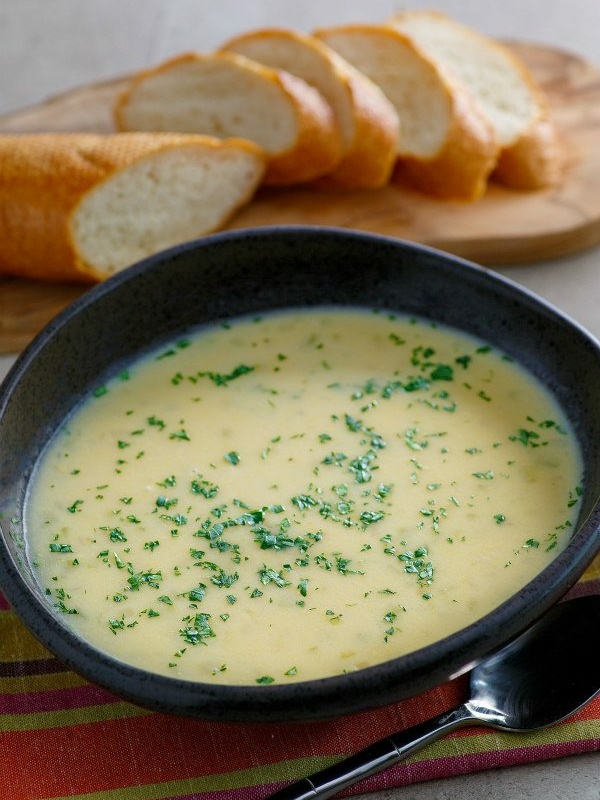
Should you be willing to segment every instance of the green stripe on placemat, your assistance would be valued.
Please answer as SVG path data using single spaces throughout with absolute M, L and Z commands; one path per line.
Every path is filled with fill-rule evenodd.
M 22 714 L 3 715 L 1 719 L 1 731 L 5 733 L 19 731 L 59 728 L 89 723 L 94 723 L 147 715 L 151 712 L 126 702 L 117 701 L 113 703 L 95 705 L 86 707 L 79 707 L 75 710 L 70 709 Z
M 151 800 L 162 800 L 169 798 L 188 795 L 192 793 L 223 791 L 268 785 L 280 782 L 295 780 L 336 763 L 342 757 L 332 757 L 326 758 L 315 756 L 237 771 L 189 778 L 162 783 L 148 784 L 82 794 L 59 797 L 53 797 L 52 800 Z
M 551 744 L 561 744 L 585 740 L 599 735 L 598 720 L 580 720 L 559 724 L 540 731 L 516 733 L 486 729 L 490 732 L 483 733 L 481 727 L 469 735 L 454 734 L 425 747 L 417 753 L 405 759 L 405 763 L 413 763 L 443 757 L 457 757 L 467 755 L 475 755 L 492 751 L 512 750 L 516 748 L 531 748 Z

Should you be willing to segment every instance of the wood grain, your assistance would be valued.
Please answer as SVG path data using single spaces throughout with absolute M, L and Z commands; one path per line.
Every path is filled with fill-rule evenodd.
M 565 176 L 559 187 L 533 192 L 518 192 L 491 183 L 483 199 L 474 203 L 437 200 L 394 184 L 376 191 L 353 191 L 306 187 L 287 189 L 262 189 L 250 205 L 235 216 L 228 228 L 238 228 L 280 224 L 314 224 L 350 228 L 419 241 L 487 265 L 531 262 L 575 253 L 600 242 L 600 69 L 571 54 L 535 45 L 511 45 L 534 72 L 549 97 L 552 114 L 560 131 L 565 154 Z M 111 81 L 77 88 L 34 107 L 0 117 L 0 132 L 71 131 L 75 130 L 109 132 L 113 130 L 111 110 L 115 98 L 128 81 L 126 76 Z M 0 353 L 20 350 L 45 323 L 83 291 L 85 287 L 0 278 Z

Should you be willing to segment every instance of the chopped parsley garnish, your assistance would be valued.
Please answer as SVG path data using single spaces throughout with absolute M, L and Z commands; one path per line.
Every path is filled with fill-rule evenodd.
M 71 553 L 73 552 L 71 544 L 62 544 L 57 542 L 53 542 L 49 544 L 49 548 L 50 552 L 55 553 Z
M 201 372 L 197 373 L 201 377 L 207 377 L 211 379 L 216 386 L 226 386 L 231 381 L 241 376 L 252 372 L 255 368 L 244 364 L 240 364 L 227 374 L 223 373 L 216 373 L 211 371 Z

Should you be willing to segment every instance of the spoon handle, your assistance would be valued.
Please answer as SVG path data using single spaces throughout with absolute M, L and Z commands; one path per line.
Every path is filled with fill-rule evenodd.
M 473 720 L 472 714 L 464 704 L 456 708 L 391 736 L 380 740 L 349 757 L 308 777 L 294 783 L 270 796 L 270 800 L 326 800 L 346 788 L 399 762 L 415 751 L 443 736 L 451 730 Z

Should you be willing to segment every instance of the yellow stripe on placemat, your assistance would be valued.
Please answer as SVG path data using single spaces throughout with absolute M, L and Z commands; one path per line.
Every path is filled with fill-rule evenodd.
M 591 580 L 600 579 L 600 554 L 598 554 L 591 564 L 587 569 L 581 579 L 582 582 L 586 582 Z
M 87 685 L 87 681 L 71 671 L 51 673 L 0 678 L 0 694 L 27 694 L 52 690 L 61 690 L 74 688 Z
M 9 732 L 64 727 L 89 723 L 94 723 L 147 715 L 151 712 L 126 702 L 118 701 L 113 703 L 95 705 L 55 711 L 37 712 L 29 714 L 7 714 L 2 716 L 2 732 Z
M 9 662 L 31 660 L 51 657 L 51 653 L 28 631 L 14 611 L 9 610 L 0 612 L 0 661 Z

